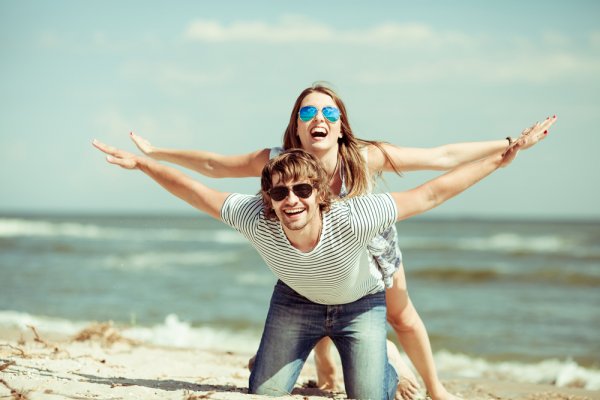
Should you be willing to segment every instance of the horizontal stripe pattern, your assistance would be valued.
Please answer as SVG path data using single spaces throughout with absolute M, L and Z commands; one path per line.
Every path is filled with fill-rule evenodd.
M 222 220 L 243 234 L 253 245 L 276 276 L 296 291 L 314 302 L 322 304 L 343 304 L 355 301 L 365 295 L 378 292 L 384 289 L 381 272 L 370 263 L 367 245 L 371 239 L 396 222 L 397 211 L 395 203 L 389 194 L 372 194 L 334 202 L 330 211 L 324 214 L 322 235 L 318 244 L 312 251 L 304 253 L 298 250 L 290 244 L 279 222 L 266 219 L 264 215 L 262 201 L 259 196 L 232 194 L 226 200 L 221 211 Z

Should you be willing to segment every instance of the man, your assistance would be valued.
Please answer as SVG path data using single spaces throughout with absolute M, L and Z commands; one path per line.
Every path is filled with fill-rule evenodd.
M 332 201 L 326 174 L 316 158 L 301 150 L 288 151 L 270 161 L 262 171 L 260 196 L 223 193 L 209 188 L 178 171 L 152 160 L 119 150 L 94 141 L 95 147 L 108 154 L 108 162 L 130 169 L 140 169 L 172 193 L 199 209 L 239 230 L 253 245 L 279 280 L 275 287 L 261 342 L 249 382 L 250 393 L 277 395 L 289 394 L 294 385 L 306 358 L 319 339 L 330 336 L 340 352 L 347 395 L 352 398 L 393 399 L 398 376 L 388 362 L 386 353 L 385 302 L 381 273 L 375 269 L 365 268 L 366 246 L 373 237 L 396 222 L 429 210 L 468 188 L 500 167 L 508 165 L 531 136 L 544 135 L 556 119 L 547 119 L 543 123 L 534 125 L 502 154 L 498 154 L 458 168 L 407 192 L 365 195 L 341 201 Z

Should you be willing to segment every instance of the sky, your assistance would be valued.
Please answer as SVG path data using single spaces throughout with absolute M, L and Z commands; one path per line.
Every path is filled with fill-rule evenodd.
M 128 133 L 133 130 L 157 146 L 207 150 L 225 154 L 237 154 L 279 145 L 297 94 L 316 81 L 328 81 L 344 99 L 353 128 L 358 137 L 387 141 L 401 146 L 432 147 L 450 143 L 503 139 L 554 113 L 559 118 L 547 139 L 468 191 L 431 212 L 446 217 L 600 218 L 600 131 L 600 1 L 378 1 L 219 1 L 1 1 L 0 9 L 0 213 L 186 213 L 194 210 L 164 191 L 139 171 L 126 171 L 105 162 L 103 155 L 90 145 L 93 138 L 134 152 Z M 440 174 L 433 172 L 410 172 L 401 177 L 387 174 L 383 190 L 404 191 Z M 208 179 L 194 173 L 196 179 L 224 191 L 256 193 L 259 179 Z

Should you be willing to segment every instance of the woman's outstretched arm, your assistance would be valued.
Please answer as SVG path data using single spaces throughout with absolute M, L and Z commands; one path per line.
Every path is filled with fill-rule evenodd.
M 429 170 L 449 170 L 461 165 L 487 157 L 491 155 L 505 151 L 516 139 L 508 137 L 500 140 L 449 144 L 431 148 L 415 148 L 398 146 L 387 143 L 380 144 L 390 158 L 388 159 L 377 146 L 369 145 L 368 162 L 370 170 L 375 173 L 380 171 L 393 172 L 397 170 L 402 171 Z M 520 151 L 532 146 L 544 136 L 532 138 L 520 146 Z M 556 116 L 546 118 L 546 121 L 555 120 Z
M 157 160 L 170 162 L 195 171 L 203 175 L 214 178 L 255 177 L 259 177 L 262 169 L 269 159 L 269 149 L 262 149 L 250 153 L 238 155 L 223 155 L 216 153 L 200 150 L 186 150 L 155 147 L 147 140 L 131 132 L 130 136 L 132 140 L 140 150 L 147 156 Z

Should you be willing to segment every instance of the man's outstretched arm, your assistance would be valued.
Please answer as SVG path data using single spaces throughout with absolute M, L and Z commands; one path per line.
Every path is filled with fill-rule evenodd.
M 212 189 L 193 179 L 176 169 L 162 164 L 150 158 L 138 156 L 134 154 L 109 146 L 94 139 L 93 143 L 94 147 L 107 154 L 106 158 L 109 163 L 114 164 L 126 169 L 139 169 L 153 179 L 169 192 L 185 201 L 194 207 L 204 212 L 219 220 L 222 206 L 229 193 L 222 192 Z

